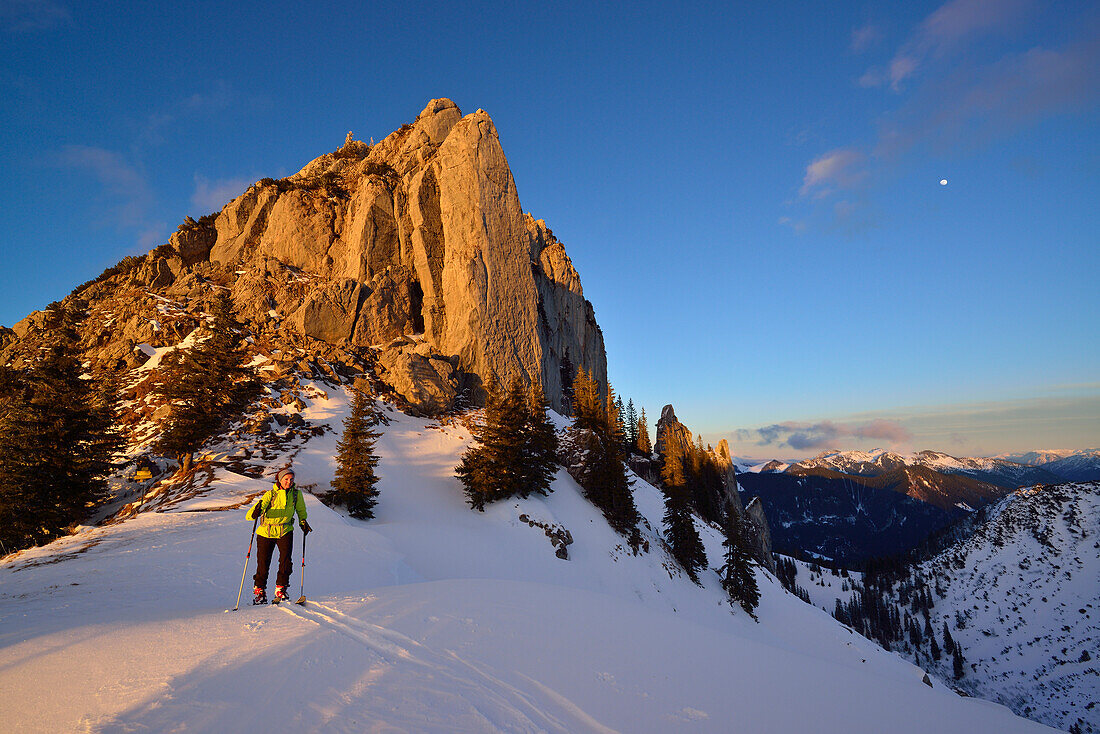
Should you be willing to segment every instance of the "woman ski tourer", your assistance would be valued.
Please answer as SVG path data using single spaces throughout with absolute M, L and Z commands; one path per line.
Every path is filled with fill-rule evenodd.
M 279 547 L 279 564 L 276 579 L 276 592 L 273 600 L 277 603 L 288 599 L 287 588 L 292 570 L 293 523 L 296 512 L 303 535 L 312 531 L 306 520 L 307 514 L 304 499 L 301 492 L 294 483 L 294 473 L 292 469 L 286 468 L 278 472 L 273 487 L 264 493 L 260 499 L 250 510 L 247 517 L 250 521 L 259 518 L 257 537 L 257 568 L 254 577 L 254 604 L 267 604 L 266 587 L 270 563 L 275 546 Z

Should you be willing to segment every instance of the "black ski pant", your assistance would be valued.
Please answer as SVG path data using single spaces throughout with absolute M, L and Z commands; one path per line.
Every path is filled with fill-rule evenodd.
M 278 546 L 279 552 L 279 562 L 276 580 L 276 586 L 288 586 L 292 568 L 293 532 L 289 532 L 283 537 L 275 539 L 257 535 L 257 568 L 254 578 L 254 584 L 256 588 L 266 589 L 270 564 L 275 547 Z

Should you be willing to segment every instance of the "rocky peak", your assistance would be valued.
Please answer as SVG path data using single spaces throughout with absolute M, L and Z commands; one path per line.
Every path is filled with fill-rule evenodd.
M 560 363 L 568 351 L 575 366 L 591 371 L 599 382 L 606 382 L 606 360 L 601 333 L 567 254 L 545 224 L 522 212 L 511 173 L 490 116 L 481 110 L 465 117 L 448 98 L 432 100 L 412 124 L 389 135 L 359 161 L 330 154 L 312 161 L 287 183 L 257 184 L 223 210 L 216 221 L 217 239 L 209 258 L 234 268 L 269 257 L 328 281 L 288 315 L 291 326 L 324 341 L 369 346 L 407 335 L 420 339 L 454 362 L 475 394 L 490 377 L 504 384 L 514 376 L 541 383 L 553 407 L 562 410 Z
M 693 446 L 692 434 L 690 430 L 677 419 L 672 404 L 663 406 L 656 428 L 655 452 L 663 457 L 669 453 L 670 445 L 679 448 L 678 455 L 687 456 Z
M 716 457 L 721 464 L 725 466 L 729 466 L 733 463 L 727 439 L 723 439 L 720 440 L 715 452 Z
M 341 148 L 316 158 L 287 179 L 261 179 L 211 217 L 186 221 L 168 243 L 141 257 L 129 258 L 79 289 L 84 295 L 111 296 L 115 309 L 134 322 L 122 333 L 110 325 L 90 337 L 110 363 L 133 367 L 142 359 L 138 344 L 162 345 L 155 309 L 125 305 L 124 292 L 147 301 L 150 295 L 194 298 L 213 284 L 230 289 L 239 314 L 250 330 L 290 331 L 321 343 L 372 355 L 381 375 L 409 404 L 428 414 L 448 409 L 464 393 L 477 402 L 488 380 L 540 382 L 552 406 L 562 411 L 561 364 L 567 353 L 573 365 L 606 383 L 606 357 L 602 334 L 565 248 L 543 221 L 523 212 L 494 122 L 483 109 L 465 116 L 452 100 L 433 98 L 414 120 L 371 146 L 349 135 Z M 21 339 L 36 327 L 34 315 L 16 325 L 13 335 Z M 8 351 L 14 337 L 5 331 L 2 347 Z
M 664 406 L 657 424 L 655 450 L 662 460 L 667 456 L 670 447 L 676 447 L 680 456 L 687 456 L 694 448 L 691 430 L 679 421 L 675 414 L 674 407 L 670 404 Z M 726 458 L 723 462 L 720 453 L 715 457 L 724 471 L 725 502 L 732 504 L 737 512 L 744 513 L 738 490 L 735 468 L 730 458 L 728 444 L 724 439 L 719 444 L 719 452 L 724 451 Z

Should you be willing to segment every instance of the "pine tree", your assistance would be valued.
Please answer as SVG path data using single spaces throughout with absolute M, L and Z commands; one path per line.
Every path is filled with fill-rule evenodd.
M 211 306 L 212 318 L 207 330 L 210 335 L 188 350 L 178 349 L 167 356 L 158 392 L 172 408 L 157 445 L 158 451 L 177 458 L 181 471 L 189 472 L 193 454 L 231 420 L 244 411 L 260 392 L 260 384 L 250 369 L 245 366 L 247 356 L 241 326 L 234 318 L 231 299 L 223 292 L 218 292 Z
M 563 407 L 564 413 L 567 417 L 573 415 L 574 385 L 574 378 L 576 374 L 576 370 L 570 358 L 568 347 L 560 365 L 560 379 L 562 387 Z
M 953 674 L 955 679 L 958 680 L 962 678 L 965 674 L 964 663 L 965 662 L 960 644 L 955 643 L 953 653 Z
M 620 395 L 615 397 L 613 406 L 609 406 L 609 413 L 613 410 L 612 424 L 616 432 L 621 438 L 620 440 L 624 447 L 624 453 L 630 450 L 627 441 L 628 434 L 625 419 L 625 407 Z M 609 402 L 611 393 L 609 389 Z
M 79 301 L 70 305 L 52 304 L 47 310 L 45 328 L 50 331 L 51 343 L 25 371 L 6 367 L 0 370 L 0 540 L 8 550 L 43 542 L 62 533 L 68 526 L 85 518 L 90 508 L 103 499 L 112 456 L 121 443 L 113 427 L 114 413 L 110 390 L 97 390 L 94 381 L 85 378 L 78 354 L 77 326 L 84 315 L 84 303 Z
M 647 419 L 644 407 L 643 407 L 638 421 L 637 448 L 640 453 L 647 457 L 652 456 L 652 444 L 649 436 Z
M 548 414 L 550 406 L 541 385 L 535 381 L 527 394 L 527 420 L 525 428 L 525 458 L 521 493 L 525 498 L 532 493 L 547 494 L 559 468 L 556 456 L 559 443 L 557 431 Z
M 635 506 L 624 462 L 623 437 L 617 426 L 613 389 L 608 385 L 607 398 L 601 397 L 600 386 L 587 371 L 581 370 L 574 379 L 574 422 L 565 435 L 580 463 L 570 470 L 590 501 L 601 509 L 612 528 L 628 538 L 631 548 L 637 551 L 641 544 L 641 537 L 638 528 L 639 515 Z
M 722 585 L 728 594 L 731 605 L 737 603 L 756 620 L 754 611 L 759 602 L 759 590 L 753 569 L 753 561 L 742 518 L 732 505 L 727 503 L 725 510 L 725 522 L 723 528 L 725 536 L 723 546 L 725 550 L 724 565 L 719 571 Z
M 948 654 L 954 654 L 955 644 L 950 633 L 947 622 L 945 619 L 943 627 L 943 636 L 944 642 L 943 649 Z
M 507 391 L 500 391 L 493 382 L 488 387 L 483 424 L 473 430 L 476 443 L 465 452 L 455 474 L 463 483 L 471 508 L 483 511 L 487 503 L 517 496 L 526 498 L 534 493 L 548 495 L 556 470 L 557 435 L 547 415 L 548 406 L 540 386 L 527 393 L 518 377 L 513 379 Z
M 628 454 L 634 451 L 637 445 L 638 433 L 638 416 L 632 399 L 629 398 L 624 416 L 625 423 L 627 428 L 626 433 L 626 439 L 628 448 L 627 452 Z
M 665 504 L 665 513 L 663 519 L 666 538 L 672 554 L 694 582 L 699 583 L 698 571 L 707 567 L 707 560 L 704 548 L 694 524 L 690 508 L 690 500 L 683 469 L 683 459 L 678 446 L 669 440 L 661 475 Z
M 930 637 L 930 652 L 931 656 L 935 661 L 939 661 L 941 657 L 941 651 L 937 642 L 936 637 L 933 633 Z
M 375 402 L 364 390 L 352 387 L 352 409 L 344 421 L 343 435 L 337 443 L 337 468 L 331 484 L 333 490 L 326 499 L 335 504 L 345 505 L 351 516 L 360 519 L 370 519 L 374 517 L 373 509 L 377 503 L 379 492 L 376 486 L 378 481 L 375 471 L 379 460 L 374 451 L 376 441 L 380 434 L 372 429 L 379 421 Z

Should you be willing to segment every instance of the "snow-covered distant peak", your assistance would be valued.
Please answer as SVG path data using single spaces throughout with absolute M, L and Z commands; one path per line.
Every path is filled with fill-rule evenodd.
M 1018 453 L 1003 453 L 990 458 L 1001 459 L 1027 465 L 1040 466 L 1087 450 L 1063 449 L 1041 449 Z

